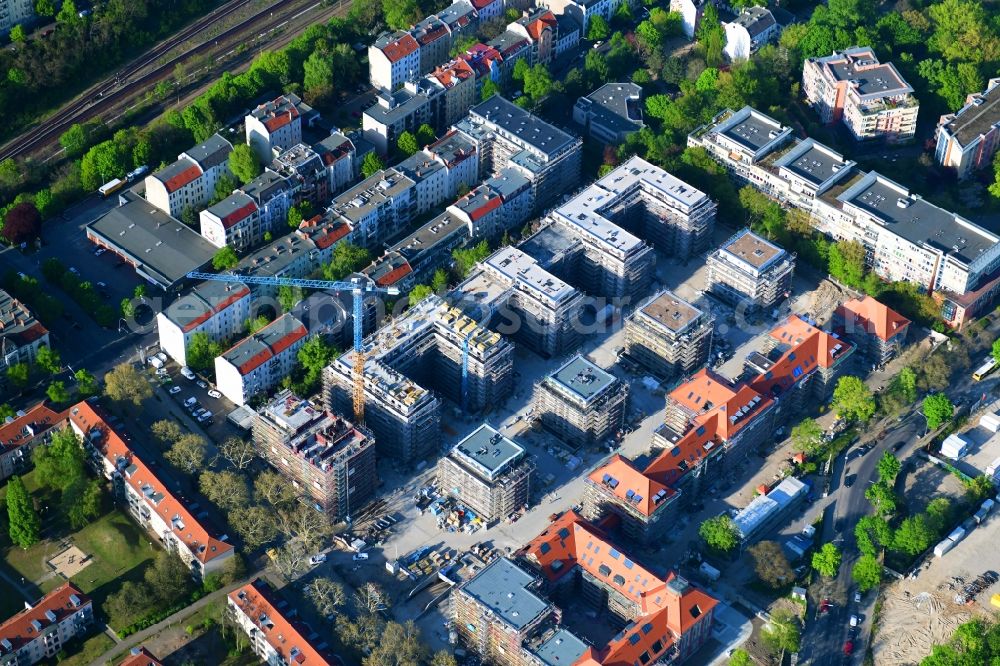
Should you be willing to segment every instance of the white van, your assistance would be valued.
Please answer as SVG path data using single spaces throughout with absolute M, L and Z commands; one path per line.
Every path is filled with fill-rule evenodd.
M 186 378 L 190 380 L 195 380 L 195 374 L 186 365 L 180 369 L 180 373 Z

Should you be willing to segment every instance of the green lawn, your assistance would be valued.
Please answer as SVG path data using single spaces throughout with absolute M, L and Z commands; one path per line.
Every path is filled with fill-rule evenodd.
M 68 644 L 66 651 L 72 655 L 57 662 L 61 666 L 92 666 L 96 664 L 95 659 L 114 647 L 115 643 L 107 634 L 100 632 L 92 635 L 81 644 L 75 643 Z M 96 627 L 93 631 L 98 631 Z

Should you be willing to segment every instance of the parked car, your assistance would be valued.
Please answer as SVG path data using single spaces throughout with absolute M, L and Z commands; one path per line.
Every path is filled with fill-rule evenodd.
M 218 399 L 222 397 L 222 394 L 217 390 L 213 389 L 208 391 L 208 395 L 213 398 Z
M 856 591 L 854 595 L 854 602 L 859 604 L 862 600 L 862 595 L 860 591 Z
M 207 411 L 200 416 L 196 419 L 201 423 L 203 423 L 209 420 L 213 415 L 211 412 Z
M 183 402 L 184 406 L 189 408 L 196 404 L 197 400 L 195 396 L 190 396 Z
M 175 385 L 169 389 L 169 394 L 174 395 L 180 392 L 181 391 L 181 387 Z
M 849 656 L 853 654 L 854 646 L 853 641 L 847 640 L 844 645 L 843 650 L 844 654 Z
M 180 373 L 186 378 L 190 380 L 195 380 L 195 374 L 186 365 L 180 369 Z
M 857 615 L 851 615 L 849 620 L 851 628 L 852 627 L 857 627 L 859 623 L 859 619 Z
M 369 559 L 368 553 L 355 553 L 352 558 L 353 561 L 363 561 Z
M 198 380 L 196 383 L 199 387 L 203 389 L 207 389 L 208 388 L 208 384 L 203 380 Z
M 98 257 L 102 255 L 107 251 L 106 248 L 100 247 L 99 247 L 94 251 L 94 255 Z

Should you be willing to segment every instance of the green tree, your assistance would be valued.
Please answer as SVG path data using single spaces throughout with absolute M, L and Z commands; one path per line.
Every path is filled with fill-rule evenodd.
M 926 396 L 923 401 L 923 413 L 926 418 L 928 429 L 933 430 L 951 419 L 954 411 L 954 406 L 945 394 L 941 393 L 937 393 Z
M 893 550 L 914 556 L 926 550 L 930 545 L 934 536 L 933 532 L 922 514 L 918 514 L 904 519 L 894 534 L 892 546 Z
M 430 125 L 423 123 L 418 127 L 416 134 L 416 138 L 419 146 L 424 147 L 434 142 L 436 138 L 434 130 Z
M 130 402 L 136 407 L 141 406 L 142 402 L 153 395 L 152 389 L 140 371 L 134 368 L 131 364 L 126 362 L 118 365 L 105 375 L 105 395 L 115 402 Z
M 30 371 L 29 366 L 25 363 L 21 362 L 12 365 L 7 368 L 7 379 L 20 390 L 26 387 L 28 383 Z
M 990 476 L 982 475 L 974 478 L 966 484 L 967 488 L 966 493 L 969 499 L 973 503 L 977 503 L 981 502 L 985 499 L 994 495 L 996 490 Z
M 61 499 L 62 507 L 73 529 L 80 529 L 101 515 L 103 492 L 101 481 L 97 479 L 88 479 L 81 477 L 65 490 Z
M 448 288 L 448 277 L 447 272 L 443 269 L 436 269 L 433 275 L 431 283 L 431 289 L 436 293 L 442 293 Z
M 800 423 L 793 427 L 790 436 L 793 448 L 797 451 L 811 453 L 817 450 L 822 444 L 822 438 L 823 432 L 818 422 L 814 419 L 806 417 Z
M 285 312 L 291 311 L 297 303 L 303 299 L 303 293 L 302 288 L 283 285 L 278 288 L 278 299 L 281 306 Z
M 813 553 L 811 565 L 822 576 L 829 578 L 834 578 L 837 574 L 842 560 L 842 556 L 838 548 L 832 543 L 825 543 L 819 550 Z
M 66 152 L 67 157 L 74 158 L 82 155 L 87 148 L 89 141 L 88 130 L 82 125 L 78 123 L 72 125 L 60 136 L 59 140 L 60 144 Z
M 944 533 L 952 521 L 952 515 L 953 507 L 950 499 L 946 497 L 938 497 L 928 503 L 925 514 L 928 525 L 936 535 L 940 535 Z
M 478 263 L 484 260 L 489 256 L 490 252 L 489 245 L 485 239 L 476 245 L 470 248 L 453 249 L 452 256 L 456 263 L 456 270 L 458 274 L 464 278 L 472 268 Z
M 417 0 L 383 0 L 383 11 L 386 24 L 393 30 L 404 30 L 409 28 L 422 19 L 422 12 Z
M 193 334 L 188 344 L 186 355 L 187 364 L 191 369 L 201 372 L 206 371 L 214 365 L 214 361 L 223 351 L 221 344 L 212 340 L 207 333 L 202 331 Z
M 828 270 L 832 276 L 849 286 L 857 288 L 862 284 L 865 270 L 865 248 L 859 241 L 839 241 L 830 247 L 828 261 Z
M 749 654 L 743 648 L 735 648 L 729 656 L 728 666 L 753 666 L 753 662 Z
M 55 3 L 55 0 L 35 0 L 34 6 L 37 14 L 48 17 L 54 17 L 57 11 Z
M 860 591 L 865 592 L 872 589 L 877 588 L 881 581 L 882 566 L 874 556 L 869 554 L 863 554 L 856 562 L 852 569 L 852 577 L 857 584 Z
M 894 513 L 896 509 L 897 501 L 895 494 L 889 484 L 884 478 L 866 488 L 865 496 L 872 504 L 876 511 L 880 515 L 890 515 Z
M 404 131 L 400 135 L 397 141 L 397 148 L 402 155 L 408 157 L 416 153 L 420 149 L 416 136 L 408 131 Z
M 429 285 L 418 284 L 413 286 L 408 295 L 408 301 L 410 306 L 415 305 L 435 293 Z
M 855 525 L 855 535 L 859 550 L 864 554 L 875 555 L 882 548 L 892 545 L 892 530 L 884 517 L 871 515 L 861 517 Z
M 349 275 L 362 269 L 371 262 L 371 255 L 367 249 L 350 243 L 340 243 L 335 246 L 330 264 L 323 267 L 323 274 L 325 279 L 334 281 L 344 279 Z
M 705 61 L 709 67 L 719 67 L 723 62 L 723 49 L 726 43 L 724 30 L 721 25 L 717 9 L 711 4 L 707 4 L 697 31 L 696 38 L 705 54 Z
M 702 521 L 699 530 L 699 535 L 710 548 L 722 552 L 731 552 L 739 545 L 741 537 L 737 527 L 728 514 L 724 514 Z
M 373 151 L 366 154 L 362 161 L 361 170 L 362 175 L 364 178 L 368 178 L 385 168 L 385 164 L 378 154 Z
M 611 33 L 610 27 L 607 21 L 600 15 L 595 15 L 591 17 L 587 31 L 587 39 L 593 41 L 602 41 L 607 39 Z
M 76 23 L 79 19 L 78 12 L 74 0 L 63 0 L 60 10 L 56 16 L 57 23 L 63 23 L 71 25 Z
M 35 362 L 42 370 L 50 374 L 54 374 L 60 371 L 62 367 L 60 354 L 48 346 L 40 346 L 37 352 Z
M 543 99 L 548 96 L 552 89 L 552 82 L 550 73 L 547 67 L 543 64 L 539 63 L 530 69 L 525 75 L 523 83 L 523 90 L 525 94 L 529 96 L 536 106 Z
M 6 501 L 8 516 L 8 534 L 13 544 L 25 549 L 38 542 L 41 528 L 40 521 L 35 510 L 33 502 L 20 476 L 15 475 L 9 478 L 7 485 Z
M 90 372 L 82 368 L 74 373 L 74 377 L 77 383 L 77 391 L 80 398 L 86 398 L 97 394 L 99 391 L 96 378 Z
M 302 366 L 306 373 L 305 384 L 311 387 L 319 384 L 323 370 L 333 359 L 336 353 L 335 349 L 324 342 L 322 336 L 316 335 L 308 339 L 297 352 L 297 359 Z
M 199 490 L 208 500 L 221 509 L 228 511 L 249 506 L 250 498 L 244 477 L 230 470 L 224 470 L 220 472 L 214 472 L 206 470 L 201 473 L 198 480 Z
M 207 453 L 207 447 L 204 439 L 197 435 L 187 434 L 179 438 L 169 450 L 164 454 L 164 458 L 173 466 L 187 474 L 192 474 L 204 466 Z
M 770 649 L 781 653 L 788 652 L 798 652 L 800 644 L 800 629 L 798 619 L 787 610 L 783 609 L 778 609 L 770 614 L 770 619 L 761 632 L 761 638 L 764 644 Z
M 878 463 L 879 479 L 891 484 L 895 480 L 901 469 L 901 463 L 889 450 L 885 450 Z
M 234 249 L 227 245 L 217 251 L 213 257 L 212 262 L 213 268 L 218 271 L 227 271 L 236 267 L 239 263 L 239 259 Z
M 257 317 L 249 318 L 244 322 L 244 328 L 247 335 L 252 335 L 256 333 L 267 326 L 270 322 L 266 316 L 262 315 L 258 315 Z
M 306 200 L 294 205 L 290 207 L 287 216 L 287 220 L 290 227 L 294 229 L 298 229 L 302 222 L 307 219 L 312 215 L 312 203 Z
M 481 101 L 486 101 L 496 94 L 501 93 L 500 87 L 491 79 L 487 78 L 484 82 L 481 91 Z
M 262 171 L 260 161 L 256 153 L 249 145 L 242 143 L 237 143 L 229 155 L 228 164 L 230 170 L 242 184 L 246 184 L 258 176 Z
M 832 407 L 841 417 L 866 423 L 875 413 L 876 405 L 872 392 L 862 380 L 853 376 L 847 375 L 839 378 L 833 393 Z
M 145 582 L 158 602 L 165 606 L 171 605 L 187 594 L 191 584 L 190 570 L 175 552 L 169 551 L 161 551 L 157 556 L 152 565 L 145 570 L 144 577 Z
M 54 381 L 47 387 L 46 394 L 50 401 L 57 405 L 64 405 L 69 403 L 70 399 L 70 395 L 63 381 Z
M 333 89 L 334 73 L 331 60 L 326 53 L 315 49 L 303 63 L 303 88 L 314 93 L 320 91 Z

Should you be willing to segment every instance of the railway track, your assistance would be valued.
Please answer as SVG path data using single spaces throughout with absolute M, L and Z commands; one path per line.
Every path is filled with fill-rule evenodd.
M 276 0 L 251 16 L 225 30 L 219 34 L 165 60 L 162 64 L 155 65 L 164 56 L 218 22 L 238 12 L 257 0 L 232 0 L 188 26 L 167 40 L 162 42 L 118 72 L 115 79 L 108 79 L 90 88 L 55 114 L 0 148 L 0 160 L 32 153 L 56 141 L 61 134 L 73 124 L 84 122 L 126 101 L 150 88 L 160 81 L 169 77 L 177 64 L 203 54 L 209 53 L 222 44 L 248 33 L 254 36 L 264 34 L 288 21 L 289 9 L 296 10 L 307 4 L 300 0 Z M 311 8 L 322 3 L 316 2 Z

